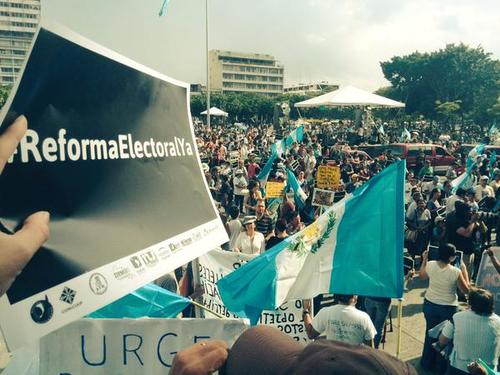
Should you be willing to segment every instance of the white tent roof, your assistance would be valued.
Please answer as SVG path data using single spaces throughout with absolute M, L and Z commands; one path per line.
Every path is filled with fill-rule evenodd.
M 209 109 L 211 117 L 212 116 L 222 116 L 227 117 L 228 115 L 228 113 L 223 111 L 220 109 L 216 107 L 212 107 Z M 203 115 L 207 115 L 207 110 L 204 111 L 199 114 Z
M 351 86 L 347 86 L 338 90 L 325 94 L 295 104 L 295 107 L 303 108 L 325 106 L 360 106 L 383 107 L 389 107 L 396 108 L 405 106 L 405 104 L 400 102 L 389 99 Z

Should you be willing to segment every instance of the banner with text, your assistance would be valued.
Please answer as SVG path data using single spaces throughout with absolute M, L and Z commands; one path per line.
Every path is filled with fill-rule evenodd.
M 203 305 L 217 313 L 230 318 L 237 318 L 237 316 L 227 310 L 220 297 L 217 289 L 216 282 L 223 277 L 255 257 L 255 255 L 251 255 L 233 252 L 218 250 L 214 250 L 199 257 L 198 262 L 199 266 L 200 280 L 204 288 L 205 292 L 203 296 Z M 301 300 L 286 301 L 279 309 L 272 311 L 263 311 L 259 324 L 271 325 L 279 329 L 293 338 L 298 341 L 304 342 L 308 342 L 307 335 L 303 323 L 302 316 L 303 306 Z M 204 313 L 206 317 L 213 317 L 213 315 L 205 311 Z
M 0 218 L 6 232 L 13 233 L 28 214 L 45 209 L 51 213 L 50 239 L 36 254 L 0 302 L 0 326 L 11 349 L 21 346 L 117 299 L 227 241 L 227 236 L 212 201 L 199 163 L 189 109 L 189 85 L 174 80 L 106 49 L 63 28 L 42 21 L 21 76 L 1 112 L 0 131 L 4 131 L 14 117 L 22 113 L 27 117 L 29 129 L 0 177 Z
M 318 167 L 316 178 L 316 186 L 321 189 L 327 189 L 332 190 L 340 184 L 340 167 L 323 165 Z
M 227 342 L 230 347 L 245 329 L 249 327 L 245 320 L 239 319 L 135 319 L 81 319 L 40 339 L 40 375 L 69 374 L 73 375 L 82 374 L 104 375 L 115 374 L 129 375 L 144 374 L 167 374 L 172 365 L 173 358 L 177 352 L 201 341 L 211 339 L 219 339 Z
M 495 268 L 490 258 L 485 251 L 482 256 L 481 261 L 476 280 L 476 285 L 488 290 L 494 295 L 495 299 L 495 313 L 500 315 L 500 275 Z M 500 247 L 491 247 L 492 250 L 497 258 L 500 259 Z

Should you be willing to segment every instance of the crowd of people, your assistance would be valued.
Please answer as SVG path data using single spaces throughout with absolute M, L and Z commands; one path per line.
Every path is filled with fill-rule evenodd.
M 430 280 L 423 304 L 423 310 L 426 321 L 426 336 L 421 361 L 422 369 L 443 373 L 447 370 L 453 374 L 468 373 L 468 364 L 480 357 L 493 368 L 497 366 L 500 349 L 500 318 L 493 312 L 494 300 L 491 292 L 473 286 L 483 253 L 499 264 L 489 246 L 495 244 L 498 223 L 497 202 L 500 195 L 500 171 L 496 159 L 488 152 L 474 157 L 474 166 L 470 171 L 468 186 L 457 185 L 454 181 L 465 169 L 468 155 L 458 153 L 460 142 L 478 143 L 483 141 L 481 127 L 468 133 L 455 132 L 454 136 L 442 136 L 437 129 L 422 121 L 405 141 L 439 144 L 455 155 L 457 161 L 449 166 L 444 176 L 438 176 L 422 151 L 413 165 L 408 166 L 405 190 L 405 251 L 410 267 L 409 278 L 415 273 L 421 280 Z M 284 192 L 281 201 L 265 199 L 265 189 L 257 177 L 271 153 L 271 146 L 292 129 L 265 125 L 240 128 L 217 126 L 211 128 L 199 127 L 196 133 L 206 178 L 226 226 L 231 241 L 223 247 L 227 250 L 255 254 L 263 253 L 287 237 L 296 233 L 314 220 L 320 213 L 320 208 L 311 205 L 317 170 L 320 165 L 338 166 L 340 170 L 340 182 L 336 190 L 339 199 L 367 181 L 387 166 L 399 159 L 388 150 L 372 158 L 354 145 L 369 142 L 399 141 L 395 136 L 402 131 L 384 123 L 388 130 L 382 136 L 379 125 L 372 127 L 373 132 L 361 131 L 354 134 L 338 127 L 346 127 L 342 122 L 330 122 L 325 124 L 308 125 L 302 142 L 293 144 L 275 163 L 269 177 L 270 181 L 286 181 L 286 170 L 292 170 L 308 198 L 303 205 L 298 205 L 293 196 Z M 308 310 L 304 311 L 304 321 L 307 334 L 312 339 L 324 334 L 329 339 L 358 345 L 363 343 L 379 347 L 386 318 L 391 305 L 390 299 L 365 296 L 335 295 L 333 304 L 315 303 L 316 318 L 311 318 Z M 443 360 L 438 351 L 452 340 L 456 343 L 449 361 Z M 459 300 L 466 302 L 465 295 L 469 298 L 468 314 L 459 313 Z M 427 332 L 436 327 L 442 327 L 442 333 L 432 337 Z M 466 345 L 467 340 L 479 343 L 472 348 Z M 486 336 L 490 342 L 481 344 Z
M 488 155 L 474 158 L 475 167 L 471 171 L 471 186 L 467 189 L 453 186 L 452 181 L 459 172 L 459 165 L 451 165 L 445 177 L 435 176 L 432 168 L 425 162 L 408 170 L 406 186 L 406 219 L 405 248 L 413 269 L 418 269 L 418 278 L 430 281 L 422 304 L 426 323 L 426 334 L 421 363 L 423 369 L 453 374 L 486 373 L 483 364 L 495 369 L 500 355 L 500 318 L 494 313 L 494 296 L 490 291 L 473 286 L 481 256 L 489 256 L 500 273 L 500 263 L 488 246 L 495 242 L 497 225 L 496 203 L 500 190 L 500 171 Z M 287 181 L 287 171 L 292 171 L 307 197 L 303 204 L 297 204 L 294 194 L 284 190 L 281 199 L 268 200 L 258 177 L 271 152 L 272 145 L 290 131 L 290 127 L 255 126 L 250 128 L 220 126 L 196 128 L 196 135 L 205 176 L 226 226 L 231 241 L 224 245 L 225 250 L 253 254 L 262 253 L 304 228 L 320 214 L 320 208 L 311 204 L 317 169 L 322 165 L 338 166 L 340 170 L 340 180 L 336 190 L 340 198 L 360 186 L 398 158 L 387 151 L 374 158 L 356 150 L 336 135 L 331 125 L 309 125 L 301 142 L 294 143 L 274 164 L 269 176 L 272 181 Z M 240 337 L 229 354 L 224 343 L 209 341 L 187 349 L 177 355 L 171 374 L 206 374 L 225 366 L 233 369 L 233 373 L 255 373 L 259 365 L 255 360 L 250 367 L 242 364 L 255 353 L 273 350 L 276 355 L 289 360 L 285 363 L 293 373 L 300 373 L 302 362 L 291 358 L 297 357 L 321 367 L 317 373 L 330 373 L 334 370 L 357 369 L 360 374 L 369 374 L 375 367 L 387 374 L 414 374 L 414 369 L 377 349 L 383 338 L 383 329 L 391 300 L 367 296 L 335 295 L 331 305 L 320 302 L 313 318 L 308 307 L 303 312 L 305 330 L 310 338 L 326 337 L 326 341 L 318 341 L 303 348 L 281 333 L 265 328 L 253 328 Z M 13 235 L 0 234 L 0 292 L 4 293 L 35 252 L 48 237 L 48 213 L 41 212 L 30 216 L 20 231 Z M 0 136 L 0 173 L 27 129 L 26 119 L 22 116 Z M 465 295 L 468 309 L 460 309 L 459 301 Z M 341 364 L 328 358 L 335 357 L 344 352 Z M 447 362 L 440 353 L 447 353 Z M 320 296 L 323 301 L 332 296 Z M 376 347 L 366 349 L 362 344 Z M 265 364 L 271 366 L 273 357 Z

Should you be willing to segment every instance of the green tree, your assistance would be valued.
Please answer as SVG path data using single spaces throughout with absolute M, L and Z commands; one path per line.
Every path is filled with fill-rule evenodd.
M 3 106 L 7 100 L 8 97 L 12 88 L 11 84 L 6 86 L 0 86 L 0 108 L 3 107 Z
M 460 101 L 460 107 L 457 114 L 463 118 L 468 117 L 480 124 L 484 124 L 492 120 L 492 115 L 488 110 L 496 103 L 500 89 L 500 61 L 492 58 L 491 53 L 485 52 L 481 46 L 473 48 L 461 43 L 457 45 L 449 44 L 443 49 L 429 53 L 416 52 L 406 56 L 396 56 L 387 61 L 380 63 L 384 75 L 391 83 L 393 89 L 406 104 L 406 113 L 411 114 L 421 114 L 434 120 L 444 114 L 437 112 L 436 102 L 449 103 Z

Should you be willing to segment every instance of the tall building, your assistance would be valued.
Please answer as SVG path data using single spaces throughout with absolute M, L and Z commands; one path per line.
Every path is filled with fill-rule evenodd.
M 315 93 L 319 94 L 326 93 L 339 89 L 339 85 L 329 83 L 329 82 L 322 81 L 322 82 L 303 84 L 297 84 L 289 86 L 284 88 L 284 92 L 287 94 L 300 94 Z
M 37 28 L 40 15 L 40 0 L 8 0 L 6 1 L 0 1 L 0 85 L 6 85 L 13 84 L 22 66 Z
M 283 93 L 283 87 L 284 67 L 273 56 L 265 54 L 243 53 L 229 51 L 211 50 L 209 53 L 209 67 L 210 87 L 211 91 L 218 91 L 224 93 L 236 93 L 249 92 L 273 96 Z

